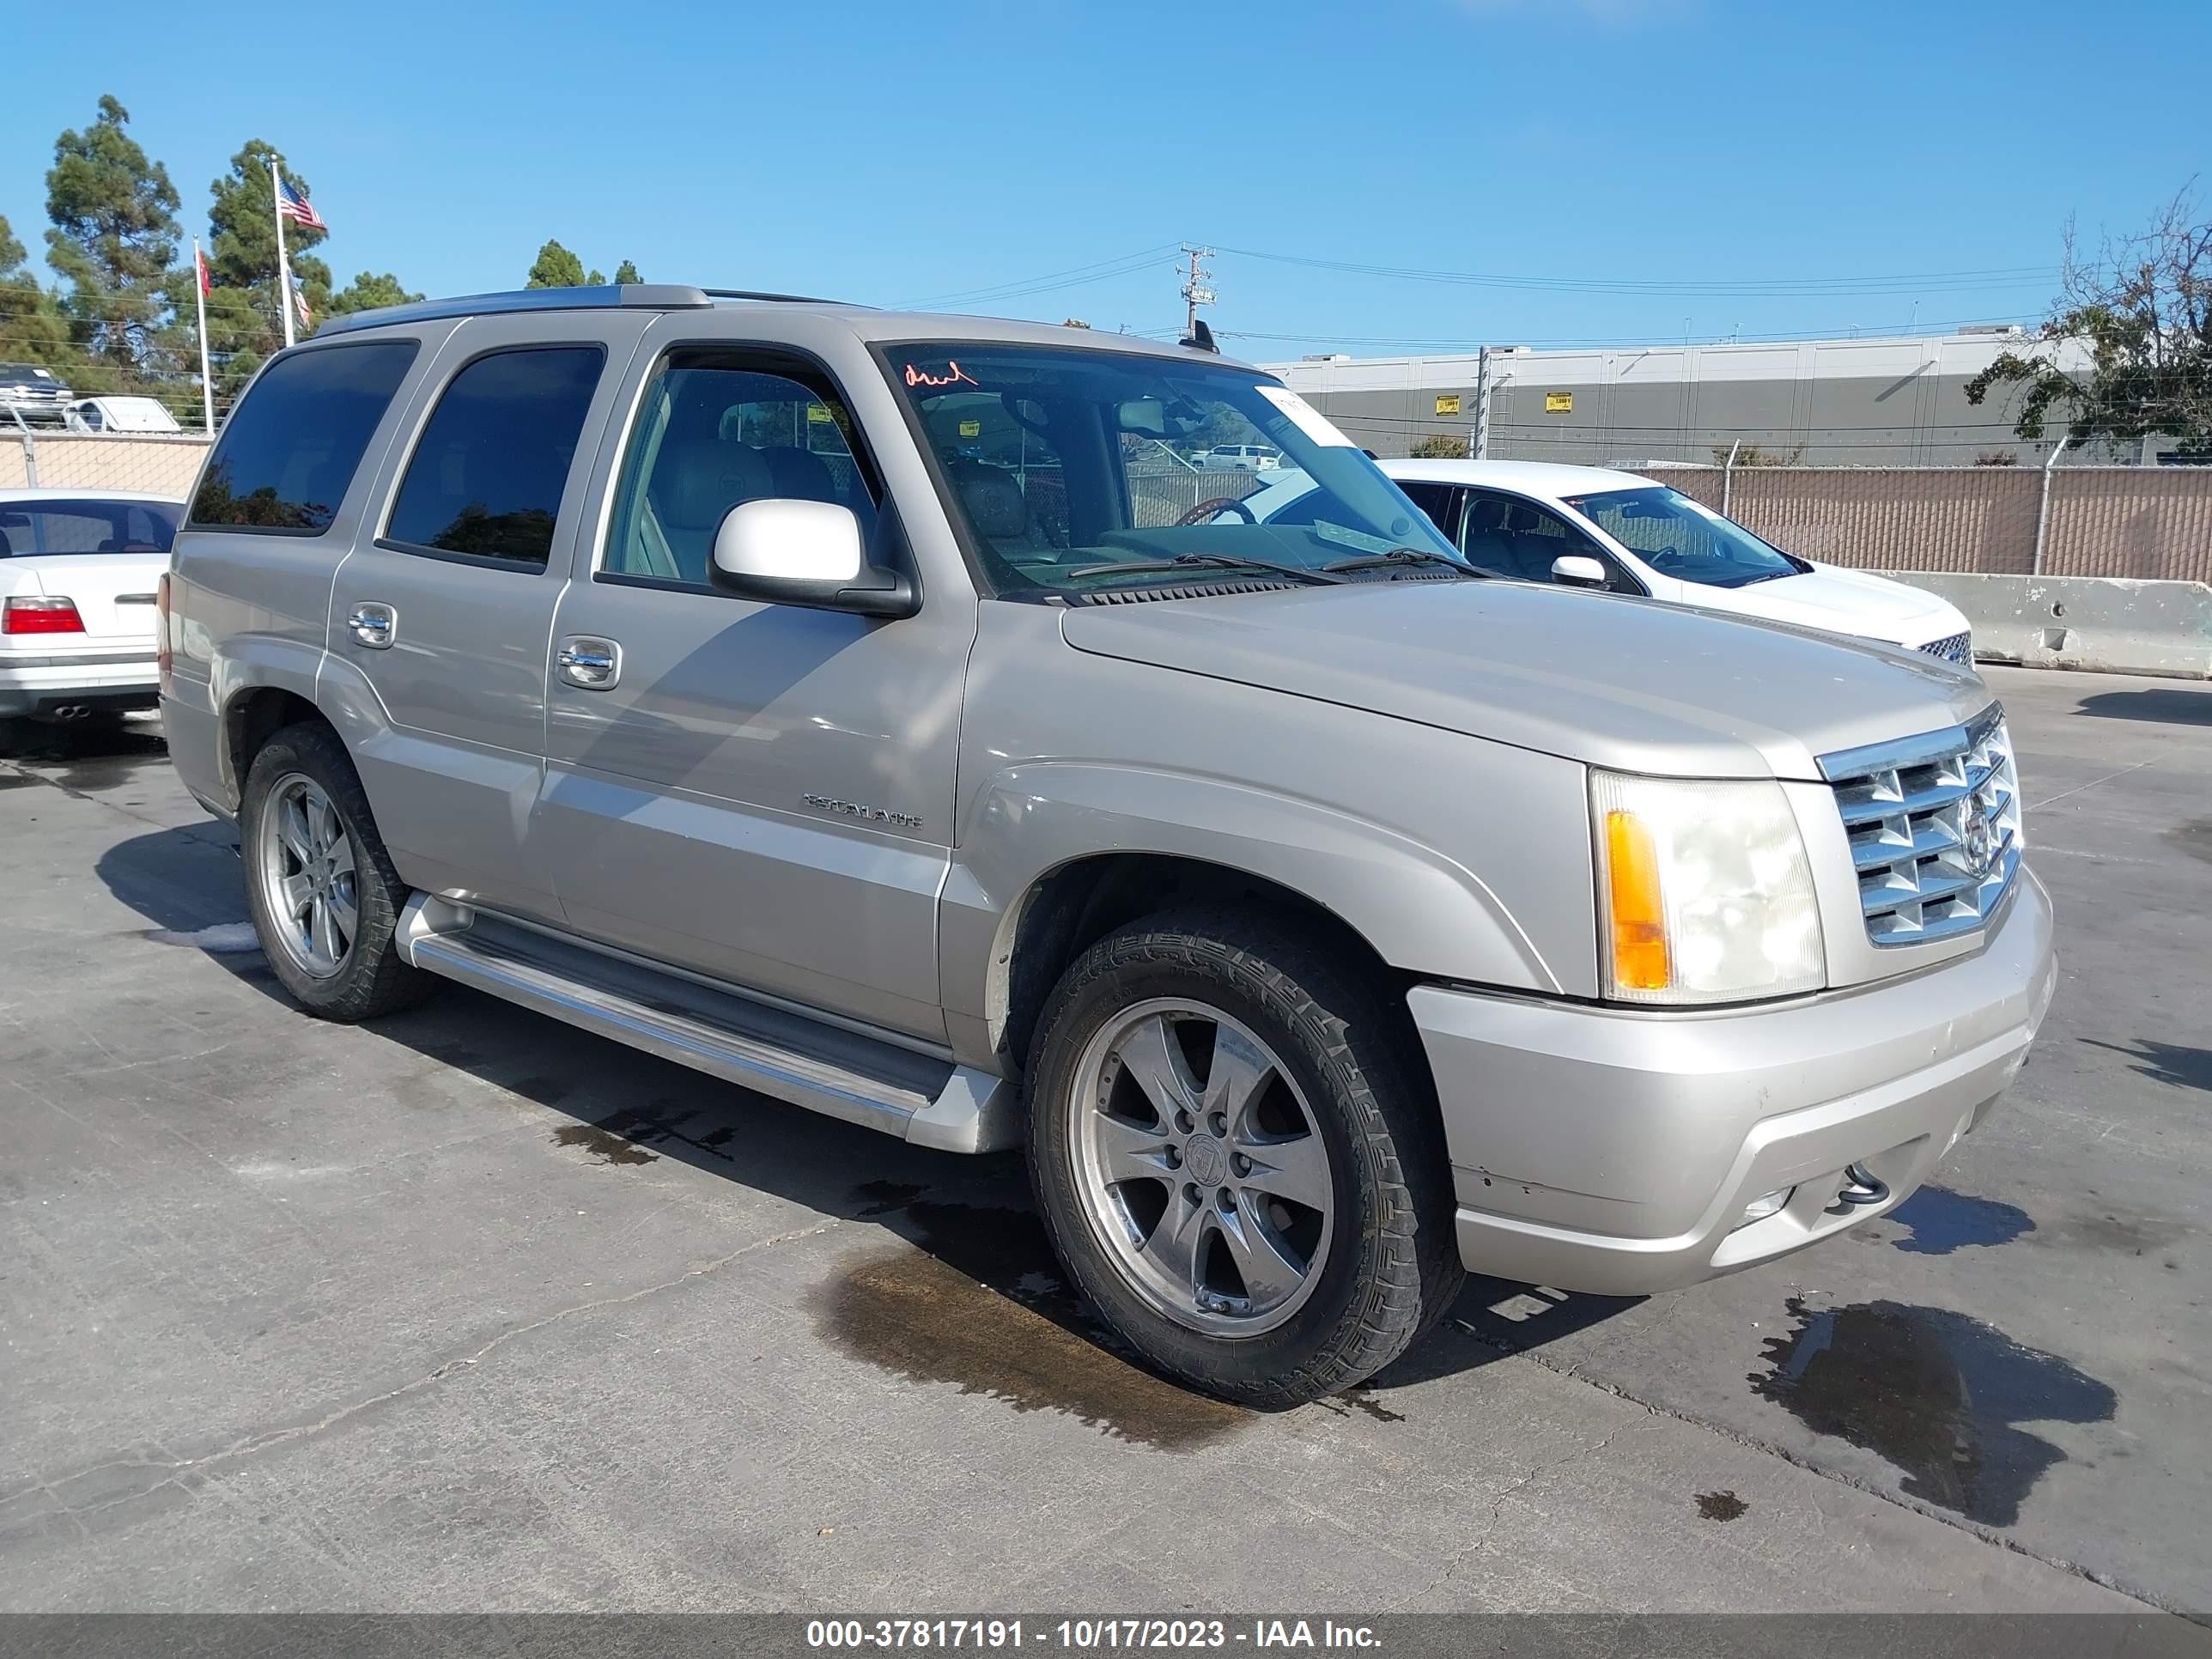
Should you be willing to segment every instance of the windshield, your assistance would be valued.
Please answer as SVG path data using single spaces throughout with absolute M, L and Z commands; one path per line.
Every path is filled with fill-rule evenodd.
M 1732 588 L 1802 573 L 1804 566 L 1703 504 L 1668 487 L 1656 486 L 1568 497 L 1566 501 L 1660 574 L 1688 583 Z
M 46 498 L 33 502 L 0 501 L 0 558 L 50 554 L 123 552 L 165 554 L 170 551 L 180 507 L 171 503 Z
M 1459 562 L 1425 519 L 1370 460 L 1294 393 L 1249 370 L 1109 350 L 943 342 L 887 349 L 894 384 L 910 402 L 993 587 L 1008 596 L 1095 592 L 1133 582 L 1160 582 L 1159 562 L 1193 558 L 1192 580 L 1233 580 L 1233 568 L 1206 573 L 1206 561 L 1255 561 L 1305 570 L 1405 548 Z M 1296 524 L 1262 523 L 1243 501 L 1283 475 L 1252 463 L 1276 459 L 1313 480 L 1312 511 Z

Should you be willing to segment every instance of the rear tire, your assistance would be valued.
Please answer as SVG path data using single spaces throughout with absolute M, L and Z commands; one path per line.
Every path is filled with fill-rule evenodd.
M 1041 1023 L 1029 1081 L 1031 1179 L 1057 1251 L 1072 1279 L 1139 1354 L 1170 1376 L 1223 1398 L 1267 1409 L 1296 1406 L 1354 1386 L 1390 1363 L 1449 1306 L 1461 1283 L 1449 1166 L 1431 1090 L 1404 1013 L 1290 918 L 1194 910 L 1133 922 L 1088 950 L 1062 976 Z
M 341 741 L 327 726 L 302 722 L 277 731 L 254 757 L 242 793 L 241 844 L 252 918 L 265 957 L 282 985 L 307 1012 L 332 1021 L 355 1022 L 411 1006 L 427 995 L 435 981 L 404 962 L 395 939 L 400 913 L 411 891 L 393 869 L 359 781 Z

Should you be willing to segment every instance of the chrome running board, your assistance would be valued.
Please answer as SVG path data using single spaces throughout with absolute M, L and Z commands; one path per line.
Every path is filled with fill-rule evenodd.
M 419 893 L 405 905 L 398 933 L 400 951 L 411 964 L 568 1024 L 763 1094 L 923 1146 L 963 1152 L 988 1152 L 1019 1144 L 1022 1135 L 1014 1089 L 1002 1079 L 648 966 L 636 960 Z

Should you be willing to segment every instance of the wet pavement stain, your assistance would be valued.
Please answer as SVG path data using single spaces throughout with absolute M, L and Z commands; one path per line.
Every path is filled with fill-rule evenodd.
M 2035 1221 L 2016 1206 L 1925 1185 L 1889 1215 L 1888 1219 L 1911 1230 L 1912 1237 L 1894 1241 L 1896 1249 L 1907 1253 L 1944 1256 L 1965 1246 L 1997 1247 L 2037 1230 Z
M 196 948 L 214 955 L 240 954 L 258 951 L 261 945 L 251 921 L 219 923 L 191 931 L 161 929 L 144 930 L 140 936 L 152 942 L 171 945 Z
M 1749 1506 L 1730 1489 L 1694 1494 L 1701 1518 L 1720 1522 L 1732 1522 L 1747 1512 Z
M 1346 1389 L 1331 1401 L 1316 1401 L 1313 1405 L 1323 1405 L 1336 1412 L 1336 1416 L 1348 1416 L 1353 1411 L 1362 1411 L 1377 1422 L 1405 1422 L 1405 1411 L 1393 1411 L 1376 1398 L 1375 1390 L 1361 1385 L 1354 1389 Z
M 2123 1219 L 2113 1213 L 2067 1217 L 2054 1224 L 2038 1242 L 2056 1244 L 2075 1244 L 2139 1257 L 2160 1251 L 2189 1236 L 2194 1230 L 2183 1224 L 2152 1218 Z
M 663 1096 L 641 1107 L 627 1109 L 598 1121 L 596 1127 L 633 1143 L 657 1146 L 674 1145 L 686 1147 L 723 1163 L 734 1163 L 734 1154 L 723 1149 L 736 1133 L 736 1126 L 721 1121 L 719 1114 L 711 1115 L 714 1126 L 693 1133 L 685 1127 L 696 1119 L 711 1115 L 680 1101 Z
M 1188 1451 L 1219 1441 L 1250 1420 L 1250 1412 L 1182 1389 L 1139 1367 L 1085 1309 L 1062 1276 L 1041 1221 L 1023 1210 L 927 1201 L 908 1203 L 894 1227 L 920 1249 L 866 1257 L 842 1269 L 810 1297 L 818 1332 L 842 1352 L 912 1382 L 954 1383 L 961 1393 L 988 1395 L 1022 1413 L 1063 1413 L 1110 1437 L 1163 1450 Z
M 642 1164 L 659 1160 L 659 1156 L 593 1124 L 571 1124 L 556 1131 L 551 1139 L 554 1144 L 564 1147 L 580 1148 L 607 1164 Z
M 856 1187 L 853 1195 L 862 1206 L 854 1212 L 857 1217 L 864 1218 L 879 1216 L 902 1210 L 927 1190 L 922 1183 L 872 1179 Z
M 1787 1408 L 1811 1430 L 1875 1453 L 1901 1471 L 1905 1494 L 1984 1524 L 2008 1528 L 2039 1479 L 2067 1454 L 2018 1425 L 2042 1420 L 2085 1424 L 2110 1420 L 2118 1403 L 2112 1389 L 2058 1357 L 2025 1347 L 1993 1328 L 1953 1310 L 1882 1302 L 1817 1310 L 1794 1297 L 1786 1304 L 1796 1328 L 1764 1343 L 1768 1370 L 1750 1376 L 1753 1393 Z
M 2166 837 L 2191 856 L 2212 863 L 2212 820 L 2195 820 L 2179 824 L 2166 832 Z

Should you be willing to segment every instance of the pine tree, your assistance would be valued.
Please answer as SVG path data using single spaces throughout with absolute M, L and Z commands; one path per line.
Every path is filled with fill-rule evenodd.
M 365 271 L 359 273 L 348 288 L 333 294 L 329 301 L 329 313 L 336 315 L 421 301 L 425 297 L 422 294 L 406 290 L 395 274 L 388 273 L 377 274 Z
M 542 246 L 528 273 L 525 286 L 530 289 L 583 285 L 586 277 L 580 258 L 556 240 L 549 240 Z
M 614 283 L 625 285 L 640 283 L 642 280 L 634 263 L 625 258 L 618 266 L 613 278 Z
M 54 165 L 46 175 L 48 214 L 53 227 L 46 232 L 49 264 L 70 288 L 65 302 L 74 337 L 84 349 L 98 390 L 159 368 L 160 334 L 169 312 L 167 288 L 179 244 L 178 195 L 162 164 L 151 161 L 127 131 L 129 113 L 112 94 L 100 97 L 96 121 L 82 131 L 65 130 L 55 142 Z
M 217 406 L 226 405 L 270 354 L 283 346 L 283 296 L 277 293 L 275 216 L 269 165 L 276 151 L 264 141 L 254 137 L 233 156 L 228 173 L 211 181 L 208 256 L 213 288 L 206 301 Z M 284 228 L 289 268 L 317 318 L 331 312 L 331 274 L 327 264 L 311 252 L 326 239 L 326 234 L 287 221 Z M 191 309 L 190 271 L 177 284 L 180 312 Z M 303 196 L 309 194 L 305 179 L 287 165 L 283 176 Z
M 3 216 L 0 217 L 0 360 L 27 362 L 52 368 L 68 379 L 85 360 L 70 341 L 68 319 L 56 297 L 41 288 L 34 273 L 25 268 L 27 250 Z

